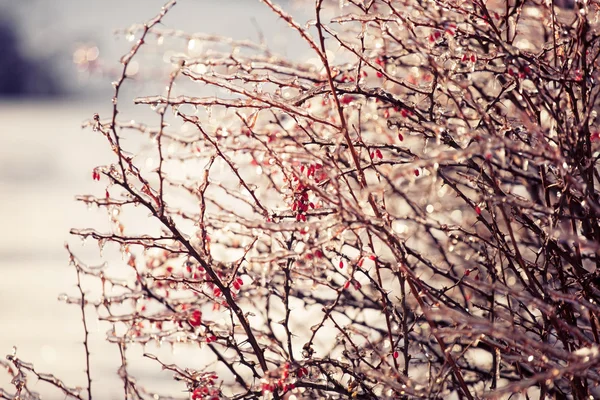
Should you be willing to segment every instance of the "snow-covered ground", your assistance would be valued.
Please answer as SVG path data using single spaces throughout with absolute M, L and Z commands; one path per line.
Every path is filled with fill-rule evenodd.
M 63 243 L 69 239 L 69 227 L 95 222 L 99 217 L 74 201 L 74 195 L 93 190 L 89 171 L 107 155 L 100 138 L 80 129 L 81 121 L 96 109 L 94 103 L 44 101 L 0 102 L 0 218 L 2 224 L 0 247 L 0 351 L 2 357 L 10 352 L 13 345 L 18 347 L 18 357 L 33 362 L 40 371 L 55 373 L 73 385 L 83 384 L 82 329 L 79 310 L 74 306 L 67 306 L 57 300 L 58 294 L 65 291 L 74 294 L 75 272 L 69 267 Z M 110 348 L 96 346 L 93 356 L 100 376 L 110 374 Z M 3 370 L 0 374 L 0 387 L 9 390 L 10 386 Z M 47 392 L 48 388 L 40 384 L 40 392 L 52 396 L 45 398 L 62 398 L 59 393 Z M 100 342 L 104 333 L 94 331 L 94 342 Z

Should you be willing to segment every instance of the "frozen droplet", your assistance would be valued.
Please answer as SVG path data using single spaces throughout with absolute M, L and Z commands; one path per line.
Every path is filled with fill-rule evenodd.
M 200 55 L 202 52 L 202 44 L 199 39 L 195 38 L 193 38 L 188 41 L 188 47 L 187 45 L 189 55 L 193 57 L 196 56 Z
M 97 242 L 100 254 L 101 257 L 102 255 L 105 244 L 105 239 L 98 239 Z
M 130 77 L 131 77 L 137 74 L 139 70 L 139 64 L 137 61 L 133 60 L 127 66 L 126 71 L 126 75 Z
M 317 23 L 318 22 L 314 19 L 307 21 L 305 25 L 305 28 L 308 30 L 311 26 L 315 26 Z

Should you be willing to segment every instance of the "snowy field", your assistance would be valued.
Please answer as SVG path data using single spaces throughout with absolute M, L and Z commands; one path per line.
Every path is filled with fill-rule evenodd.
M 13 345 L 18 347 L 18 356 L 35 364 L 39 371 L 55 373 L 71 385 L 83 384 L 83 362 L 82 329 L 79 310 L 74 306 L 67 306 L 57 300 L 59 293 L 66 292 L 74 294 L 75 272 L 69 265 L 63 245 L 65 241 L 74 242 L 68 235 L 70 227 L 80 225 L 85 221 L 95 222 L 94 214 L 74 201 L 75 194 L 92 190 L 89 170 L 107 156 L 98 138 L 79 128 L 82 119 L 95 109 L 92 104 L 64 102 L 27 102 L 0 103 L 0 117 L 1 125 L 0 146 L 2 153 L 0 160 L 0 217 L 3 222 L 2 237 L 0 244 L 0 303 L 1 311 L 0 352 L 4 355 L 10 353 Z M 112 362 L 109 349 L 95 345 L 94 359 L 100 376 L 109 376 Z M 0 377 L 0 388 L 10 389 L 7 375 L 3 373 Z M 101 342 L 103 333 L 95 330 L 93 342 Z M 40 384 L 39 391 L 45 395 L 47 388 Z M 54 393 L 50 398 L 62 398 L 59 393 Z

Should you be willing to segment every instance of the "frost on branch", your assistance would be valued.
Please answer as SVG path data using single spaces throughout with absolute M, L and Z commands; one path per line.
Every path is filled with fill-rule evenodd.
M 555 4 L 549 1 L 375 0 L 315 1 L 312 21 L 301 21 L 270 0 L 261 3 L 287 24 L 291 33 L 302 40 L 307 48 L 284 58 L 264 44 L 172 30 L 159 23 L 170 3 L 154 21 L 128 29 L 135 45 L 121 60 L 124 74 L 116 82 L 113 115 L 96 117 L 89 125 L 105 138 L 115 158 L 91 173 L 106 195 L 81 197 L 80 201 L 106 209 L 111 224 L 109 230 L 73 230 L 74 234 L 120 250 L 124 260 L 92 269 L 70 254 L 77 273 L 102 281 L 102 294 L 86 300 L 112 328 L 106 339 L 120 348 L 123 359 L 119 371 L 127 398 L 146 398 L 146 393 L 127 371 L 128 348 L 154 343 L 205 349 L 204 370 L 168 363 L 149 353 L 146 359 L 170 371 L 192 399 L 297 398 L 497 398 L 519 392 L 538 397 L 585 399 L 599 396 L 599 268 L 598 137 L 598 3 L 592 0 Z M 159 91 L 135 98 L 135 104 L 152 114 L 142 123 L 129 119 L 120 96 L 127 83 L 127 64 L 153 46 L 170 49 Z M 119 280 L 110 274 L 111 268 L 130 271 L 129 279 Z

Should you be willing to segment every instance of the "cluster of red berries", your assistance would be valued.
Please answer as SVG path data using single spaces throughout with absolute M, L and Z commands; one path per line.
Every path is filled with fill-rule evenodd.
M 376 64 L 378 65 L 383 69 L 385 69 L 385 63 L 383 59 L 381 58 L 377 58 L 375 61 Z M 377 70 L 376 75 L 378 78 L 382 78 L 383 77 L 383 73 Z
M 355 96 L 354 96 L 347 94 L 343 96 L 340 99 L 341 104 L 346 105 L 350 104 L 352 102 L 356 99 Z
M 236 277 L 232 284 L 233 284 L 234 289 L 237 291 L 239 291 L 241 287 L 242 287 L 244 283 L 242 278 L 240 277 Z
M 312 253 L 305 253 L 305 258 L 309 260 L 313 259 L 314 258 L 320 259 L 323 258 L 324 254 L 323 253 L 319 248 Z
M 200 326 L 202 321 L 202 312 L 199 310 L 194 310 L 188 318 L 188 321 L 191 326 L 196 327 Z
M 178 322 L 180 327 L 184 326 L 183 325 L 183 321 L 186 320 L 193 328 L 199 327 L 202 323 L 202 312 L 198 309 L 193 309 L 192 304 L 181 304 L 181 311 L 186 311 L 185 319 Z
M 477 60 L 477 56 L 473 53 L 464 53 L 461 58 L 461 62 L 464 63 L 470 62 L 471 63 L 475 63 Z
M 371 160 L 372 159 L 378 158 L 381 159 L 383 158 L 382 152 L 378 149 L 376 149 L 370 153 Z
M 303 377 L 308 375 L 308 369 L 305 367 L 301 367 L 297 370 L 296 374 L 299 379 L 303 378 Z
M 216 381 L 219 377 L 215 374 L 205 374 L 202 378 L 199 386 L 194 389 L 192 393 L 191 400 L 219 400 L 220 398 L 219 389 L 215 385 Z
M 414 115 L 412 111 L 404 108 L 394 107 L 393 106 L 393 110 L 400 113 L 401 117 L 406 118 L 410 116 Z M 387 108 L 383 110 L 383 117 L 387 119 L 391 116 L 390 108 Z
M 442 32 L 438 30 L 436 30 L 430 34 L 428 39 L 430 43 L 434 43 L 441 39 L 442 35 Z
M 282 381 L 278 381 L 276 382 L 267 382 L 262 384 L 262 392 L 265 393 L 270 392 L 274 392 L 278 389 L 280 389 L 284 391 L 285 392 L 294 388 L 296 387 L 293 383 L 287 384 L 280 382 Z
M 434 30 L 429 36 L 428 39 L 431 44 L 436 43 L 442 40 L 443 33 L 444 34 L 451 36 L 455 36 L 457 26 L 453 23 L 446 23 L 443 31 L 438 29 Z
M 301 166 L 300 171 L 302 173 L 306 172 L 306 176 L 309 178 L 313 177 L 316 183 L 318 183 L 323 179 L 325 175 L 322 169 L 323 169 L 323 165 L 321 164 L 311 164 L 307 167 L 304 165 Z
M 524 66 L 524 67 L 520 69 L 514 66 L 510 66 L 507 71 L 508 75 L 515 77 L 517 77 L 520 79 L 524 79 L 530 75 L 531 73 L 531 68 L 528 66 Z
M 344 289 L 348 289 L 350 286 L 351 283 L 355 289 L 357 290 L 361 289 L 362 285 L 357 281 L 353 279 L 346 281 L 344 285 Z
M 192 279 L 199 280 L 203 279 L 205 275 L 205 268 L 199 265 L 194 268 L 193 264 L 191 263 L 187 263 L 185 269 Z
M 367 259 L 374 262 L 377 262 L 377 257 L 374 255 L 369 255 L 369 256 L 365 258 L 366 257 L 361 257 L 357 264 L 360 267 L 362 267 L 364 263 Z
M 285 363 L 281 371 L 281 375 L 277 378 L 273 380 L 264 382 L 262 384 L 262 390 L 263 394 L 269 392 L 274 392 L 280 388 L 284 393 L 295 388 L 295 384 L 293 382 L 289 382 L 290 374 L 289 367 L 289 363 Z M 308 371 L 303 366 L 300 370 Z M 300 372 L 297 372 L 298 377 L 302 377 L 301 376 Z
M 210 343 L 217 341 L 217 337 L 211 334 L 208 334 L 205 339 L 205 340 L 207 344 Z
M 294 177 L 297 182 L 295 189 L 294 198 L 292 204 L 292 211 L 296 213 L 296 220 L 306 222 L 306 213 L 310 208 L 315 209 L 315 204 L 309 201 L 308 193 L 309 189 L 306 185 L 299 181 L 298 177 Z M 300 169 L 301 173 L 306 174 L 307 178 L 314 178 L 315 183 L 319 183 L 325 176 L 323 169 L 323 165 L 319 164 L 311 165 L 306 166 L 302 165 Z
M 294 200 L 292 204 L 292 211 L 296 212 L 296 221 L 306 221 L 306 212 L 310 208 L 314 208 L 314 204 L 308 200 L 308 189 L 303 185 L 300 182 L 295 190 L 300 190 L 294 195 Z

